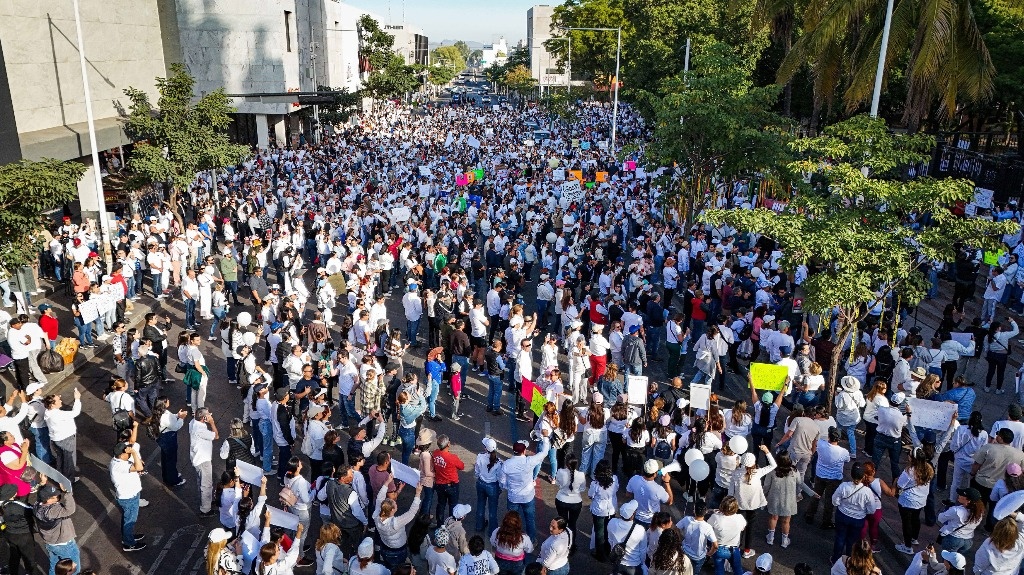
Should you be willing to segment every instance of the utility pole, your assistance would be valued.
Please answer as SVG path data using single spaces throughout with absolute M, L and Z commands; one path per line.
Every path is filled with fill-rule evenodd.
M 312 38 L 312 25 L 310 31 L 311 38 L 310 43 L 310 54 L 311 72 L 314 92 L 319 90 L 316 67 L 316 43 Z M 313 138 L 314 144 L 320 144 L 320 133 L 319 106 L 315 102 L 313 106 L 314 116 L 314 121 Z

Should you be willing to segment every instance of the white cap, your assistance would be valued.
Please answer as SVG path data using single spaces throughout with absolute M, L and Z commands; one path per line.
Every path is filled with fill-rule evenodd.
M 619 514 L 622 519 L 627 519 L 632 518 L 638 508 L 638 501 L 632 500 L 627 502 L 620 505 L 619 510 Z
M 897 392 L 892 395 L 890 399 L 893 406 L 901 404 L 906 398 L 905 394 L 901 392 Z
M 682 409 L 688 406 L 689 404 L 688 400 L 685 398 L 679 398 L 676 402 L 676 407 L 680 409 Z
M 743 455 L 741 460 L 741 464 L 745 467 L 752 467 L 756 465 L 756 456 L 752 453 L 747 452 Z
M 941 553 L 942 558 L 950 563 L 955 569 L 964 570 L 966 566 L 966 560 L 964 556 L 958 553 L 947 550 L 943 550 Z
M 592 394 L 592 399 L 593 403 L 598 404 L 603 404 L 604 402 L 604 395 L 599 392 L 594 392 L 593 396 Z
M 484 437 L 482 440 L 482 444 L 487 452 L 494 452 L 497 448 L 497 443 L 493 438 L 489 437 Z
M 755 564 L 755 568 L 759 571 L 764 572 L 768 572 L 772 570 L 773 564 L 773 559 L 770 553 L 764 553 L 758 557 Z
M 652 459 L 648 459 L 644 465 L 644 470 L 645 474 L 650 475 L 657 473 L 660 468 L 659 461 Z
M 231 532 L 228 531 L 222 528 L 217 528 L 210 532 L 209 537 L 209 542 L 216 543 L 226 541 L 231 538 Z
M 44 387 L 44 384 L 39 382 L 33 382 L 27 386 L 25 391 L 27 395 L 31 396 Z
M 471 506 L 467 504 L 456 504 L 452 510 L 452 515 L 457 519 L 462 519 L 468 515 L 471 510 Z
M 374 544 L 371 538 L 367 537 L 362 540 L 358 547 L 357 552 L 358 557 L 367 559 L 372 558 L 374 550 Z

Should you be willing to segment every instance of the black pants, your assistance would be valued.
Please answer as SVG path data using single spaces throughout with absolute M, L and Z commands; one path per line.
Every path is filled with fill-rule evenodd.
M 944 451 L 939 455 L 938 466 L 936 471 L 937 485 L 940 489 L 946 489 L 949 464 L 953 462 L 954 458 L 954 453 L 951 451 Z
M 445 484 L 435 484 L 435 493 L 437 502 L 436 507 L 436 519 L 437 525 L 443 525 L 446 518 L 452 514 L 454 507 L 459 501 L 459 482 Z
M 571 549 L 575 549 L 578 534 L 576 530 L 577 526 L 577 522 L 582 508 L 582 503 L 564 503 L 556 499 L 555 506 L 558 515 L 566 519 L 568 528 L 573 532 L 572 540 L 573 544 Z
M 874 443 L 877 432 L 877 423 L 869 422 L 865 420 L 865 445 L 864 450 L 869 456 L 872 456 L 874 452 Z
M 623 435 L 618 433 L 608 432 L 608 438 L 612 449 L 611 460 L 611 470 L 614 474 L 618 468 L 619 460 L 625 455 L 625 445 Z
M 606 561 L 610 553 L 610 545 L 608 538 L 607 526 L 611 516 L 598 516 L 594 515 L 593 520 L 596 558 L 600 561 Z
M 29 361 L 28 357 L 14 360 L 15 372 L 15 388 L 20 391 L 26 389 L 30 382 L 31 378 L 31 371 Z
M 990 501 L 991 487 L 986 487 L 978 483 L 976 479 L 972 478 L 970 482 L 970 487 L 977 489 L 980 493 L 983 501 Z M 991 532 L 995 523 L 993 512 L 995 505 L 989 505 L 986 513 L 985 524 L 984 526 L 986 531 Z
M 748 549 L 752 549 L 752 541 L 754 525 L 754 517 L 757 510 L 740 510 L 740 512 L 746 521 L 746 526 L 743 531 L 742 540 L 742 547 L 744 550 Z
M 958 361 L 943 361 L 941 365 L 942 379 L 946 385 L 946 389 L 952 389 L 954 380 L 958 367 Z
M 1003 382 L 1007 364 L 1008 354 L 1002 353 L 996 353 L 990 352 L 986 355 L 986 359 L 988 366 L 985 384 L 987 390 L 990 387 L 993 376 L 996 375 L 996 389 L 1001 390 L 1003 386 Z
M 9 548 L 8 572 L 15 575 L 19 573 L 19 562 L 24 566 L 24 573 L 29 575 L 34 573 L 34 563 L 33 558 L 35 551 L 35 546 L 33 537 L 31 533 L 15 534 L 4 530 L 4 538 Z
M 901 520 L 903 544 L 909 547 L 912 546 L 912 541 L 917 539 L 920 533 L 921 523 L 920 514 L 921 516 L 921 509 L 913 509 L 904 507 L 900 504 L 899 511 Z
M 814 491 L 822 496 L 820 500 L 824 502 L 822 525 L 825 526 L 834 524 L 834 506 L 832 502 L 832 496 L 841 483 L 842 480 L 826 479 L 815 476 L 813 486 Z M 812 498 L 804 517 L 809 521 L 813 521 L 817 513 L 819 501 L 817 498 Z

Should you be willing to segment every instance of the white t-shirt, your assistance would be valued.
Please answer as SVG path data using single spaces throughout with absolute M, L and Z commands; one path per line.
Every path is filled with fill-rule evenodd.
M 215 436 L 214 432 L 205 423 L 193 420 L 189 423 L 190 443 L 190 460 L 194 466 L 204 463 L 212 461 L 213 443 Z
M 130 499 L 141 493 L 141 479 L 138 473 L 131 471 L 132 465 L 131 459 L 127 460 L 123 460 L 119 458 L 112 458 L 109 466 L 111 479 L 113 483 L 116 497 L 119 499 Z
M 740 544 L 740 536 L 746 525 L 746 520 L 739 513 L 728 516 L 718 513 L 714 513 L 707 519 L 707 523 L 711 526 L 714 531 L 716 539 L 719 545 L 725 547 L 738 547 Z

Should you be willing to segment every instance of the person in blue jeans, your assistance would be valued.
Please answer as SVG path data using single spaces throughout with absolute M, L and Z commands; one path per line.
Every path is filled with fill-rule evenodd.
M 436 401 L 443 375 L 447 368 L 444 362 L 444 356 L 442 348 L 438 347 L 433 349 L 428 353 L 427 362 L 425 368 L 427 380 L 427 402 L 429 413 L 429 419 L 436 422 L 442 419 L 436 415 Z
M 110 474 L 114 487 L 115 496 L 118 505 L 122 510 L 121 533 L 123 551 L 128 552 L 138 551 L 147 547 L 143 540 L 144 536 L 135 536 L 135 526 L 140 508 L 141 480 L 139 473 L 143 470 L 143 460 L 131 443 L 125 442 L 120 442 L 115 445 L 113 452 L 114 456 L 110 464 Z
M 485 530 L 485 525 L 493 529 L 499 525 L 498 508 L 498 497 L 500 493 L 500 487 L 499 482 L 502 465 L 497 453 L 497 443 L 492 437 L 484 437 L 482 443 L 485 449 L 484 453 L 478 454 L 474 467 L 474 473 L 476 480 L 477 500 L 475 530 L 480 533 Z
M 713 556 L 715 569 L 715 575 L 724 575 L 726 562 L 730 562 L 734 573 L 744 573 L 742 565 L 742 551 L 740 543 L 740 536 L 746 526 L 746 520 L 738 513 L 739 507 L 736 497 L 726 496 L 720 505 L 719 510 L 708 518 L 707 522 L 713 529 L 718 540 L 718 547 Z
M 491 346 L 484 354 L 484 358 L 486 366 L 488 387 L 487 406 L 488 413 L 499 415 L 501 414 L 502 383 L 502 375 L 506 369 L 506 365 L 504 359 L 501 354 L 502 343 L 500 339 L 496 339 L 491 342 Z
M 269 386 L 261 383 L 256 385 L 254 390 L 256 411 L 259 415 L 258 423 L 259 433 L 262 439 L 260 448 L 262 459 L 262 468 L 265 474 L 270 474 L 273 468 L 273 412 L 271 404 L 269 400 Z
M 397 398 L 399 417 L 398 435 L 402 443 L 402 463 L 408 466 L 409 460 L 416 445 L 416 421 L 426 410 L 426 401 L 422 395 L 403 390 L 398 393 Z M 410 374 L 409 379 L 415 378 Z

